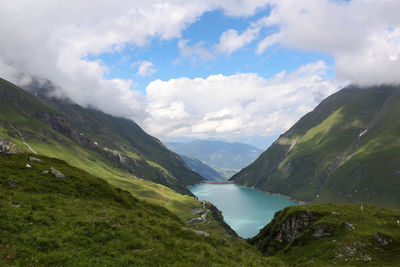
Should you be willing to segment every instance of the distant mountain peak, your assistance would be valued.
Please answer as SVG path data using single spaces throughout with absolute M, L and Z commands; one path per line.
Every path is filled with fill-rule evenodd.
M 255 160 L 263 151 L 251 145 L 240 143 L 231 143 L 220 141 L 198 140 L 194 140 L 188 143 L 168 142 L 166 144 L 170 149 L 179 154 L 185 156 L 194 157 L 221 173 L 223 173 L 224 178 L 228 178 L 235 173 Z

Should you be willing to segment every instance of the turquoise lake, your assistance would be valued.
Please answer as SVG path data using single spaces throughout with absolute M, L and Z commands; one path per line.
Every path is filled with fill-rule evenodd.
M 271 221 L 275 212 L 284 208 L 285 207 L 297 204 L 286 198 L 281 196 L 274 195 L 258 190 L 233 184 L 212 184 L 204 183 L 196 186 L 189 187 L 190 191 L 197 196 L 199 200 L 205 200 L 211 202 L 220 210 L 221 210 L 225 220 L 236 232 L 240 236 L 244 238 L 252 237 L 258 234 L 259 230 Z

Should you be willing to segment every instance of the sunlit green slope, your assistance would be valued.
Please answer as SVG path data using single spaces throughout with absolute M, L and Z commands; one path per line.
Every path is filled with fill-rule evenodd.
M 231 179 L 237 183 L 291 196 L 299 200 L 321 202 L 355 202 L 368 203 L 400 208 L 400 170 L 399 166 L 400 154 L 400 87 L 388 86 L 381 86 L 362 89 L 354 87 L 346 88 L 327 98 L 313 111 L 303 117 L 290 129 L 285 133 L 251 165 L 244 169 Z

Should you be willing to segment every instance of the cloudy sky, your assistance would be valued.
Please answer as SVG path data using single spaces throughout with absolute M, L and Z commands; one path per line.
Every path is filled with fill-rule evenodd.
M 233 0 L 168 0 L 3 0 L 0 12 L 0 76 L 22 86 L 29 84 L 32 78 L 51 81 L 66 95 L 79 104 L 95 107 L 108 113 L 133 119 L 147 131 L 163 140 L 185 140 L 196 138 L 213 138 L 251 143 L 262 147 L 288 128 L 303 115 L 311 110 L 324 98 L 350 83 L 362 85 L 400 83 L 400 0 Z

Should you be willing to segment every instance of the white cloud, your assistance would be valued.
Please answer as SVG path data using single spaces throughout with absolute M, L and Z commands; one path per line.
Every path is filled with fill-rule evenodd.
M 251 42 L 257 38 L 259 33 L 260 28 L 258 27 L 250 27 L 240 35 L 236 30 L 230 29 L 224 32 L 220 37 L 219 43 L 215 46 L 216 51 L 219 53 L 224 53 L 229 55 L 235 51 L 243 47 Z
M 141 62 L 137 62 L 138 66 L 138 75 L 143 76 L 149 76 L 153 75 L 156 71 L 152 62 L 148 61 L 139 61 Z
M 0 76 L 22 85 L 29 81 L 30 77 L 50 81 L 59 86 L 60 90 L 80 105 L 91 105 L 111 114 L 133 118 L 139 122 L 143 117 L 144 103 L 139 93 L 131 90 L 132 80 L 113 79 L 109 80 L 103 78 L 108 69 L 102 62 L 88 59 L 88 55 L 97 55 L 101 53 L 120 50 L 129 44 L 144 46 L 154 39 L 181 38 L 181 32 L 198 19 L 204 12 L 220 9 L 227 15 L 236 16 L 248 16 L 264 6 L 267 1 L 251 0 L 228 0 L 221 3 L 211 0 L 194 1 L 178 0 L 165 1 L 161 0 L 120 0 L 116 2 L 107 0 L 84 0 L 78 1 L 62 0 L 58 1 L 50 0 L 33 1 L 29 0 L 5 0 L 1 2 L 0 17 L 0 34 L 2 38 L 0 44 Z
M 270 46 L 278 42 L 286 46 L 295 47 L 305 50 L 322 52 L 333 56 L 335 60 L 335 70 L 338 77 L 344 79 L 349 79 L 356 83 L 363 85 L 369 85 L 387 83 L 400 83 L 400 56 L 400 17 L 397 12 L 400 8 L 400 1 L 377 1 L 365 0 L 341 1 L 319 0 L 301 0 L 297 1 L 285 0 L 272 0 L 273 6 L 271 14 L 262 19 L 266 26 L 279 26 L 279 32 L 265 37 L 258 45 L 256 53 L 262 53 Z
M 276 33 L 269 35 L 266 37 L 261 41 L 258 44 L 256 52 L 258 54 L 262 54 L 266 49 L 275 44 L 279 42 L 282 37 L 282 33 L 281 32 L 277 32 L 279 33 Z
M 173 79 L 166 81 L 157 80 L 149 84 L 147 88 L 147 99 L 149 103 L 147 108 L 148 116 L 144 122 L 145 129 L 156 136 L 165 137 L 183 136 L 200 137 L 209 137 L 256 136 L 267 136 L 279 133 L 287 129 L 298 119 L 317 105 L 322 97 L 326 97 L 341 88 L 342 83 L 323 79 L 327 67 L 323 61 L 314 63 L 303 66 L 296 71 L 288 74 L 282 72 L 270 79 L 266 79 L 254 73 L 247 73 L 228 76 L 220 75 L 212 75 L 204 79 L 200 78 L 192 79 L 185 78 Z
M 193 45 L 194 46 L 187 45 L 188 41 L 189 40 L 179 40 L 178 45 L 180 52 L 183 57 L 189 58 L 193 61 L 197 61 L 199 59 L 203 61 L 207 61 L 213 59 L 214 57 L 204 46 L 204 42 L 199 42 Z

